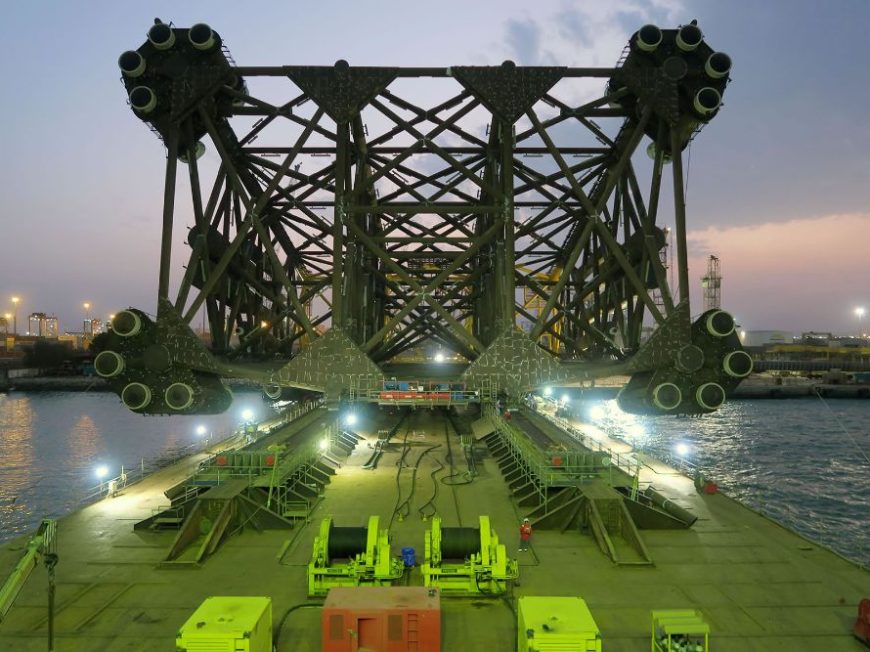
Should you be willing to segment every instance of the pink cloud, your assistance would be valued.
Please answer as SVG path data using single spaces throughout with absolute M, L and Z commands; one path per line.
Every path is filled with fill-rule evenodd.
M 821 330 L 848 333 L 858 331 L 854 308 L 860 304 L 870 309 L 870 212 L 834 215 L 749 226 L 713 227 L 689 232 L 690 266 L 694 312 L 700 312 L 703 306 L 699 279 L 706 271 L 708 255 L 720 257 L 723 277 L 723 307 L 734 312 L 748 329 Z

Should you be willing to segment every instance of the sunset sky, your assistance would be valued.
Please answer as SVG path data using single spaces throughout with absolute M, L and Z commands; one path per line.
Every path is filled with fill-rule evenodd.
M 613 66 L 630 34 L 647 21 L 669 28 L 697 18 L 711 46 L 732 55 L 734 66 L 723 109 L 692 145 L 687 189 L 694 309 L 700 310 L 700 280 L 709 253 L 721 258 L 724 277 L 723 303 L 748 330 L 856 332 L 855 306 L 870 308 L 870 60 L 867 41 L 870 5 L 866 0 L 679 1 L 675 0 L 537 1 L 506 0 L 419 2 L 288 2 L 278 2 L 37 2 L 8 4 L 0 27 L 3 144 L 0 165 L 0 314 L 12 310 L 10 296 L 19 294 L 18 330 L 32 311 L 56 312 L 64 329 L 80 330 L 84 300 L 92 303 L 91 315 L 103 317 L 127 305 L 155 308 L 164 158 L 161 144 L 128 109 L 116 62 L 121 51 L 138 47 L 156 15 L 183 27 L 204 20 L 221 33 L 239 65 L 330 64 L 342 57 L 355 65 L 449 66 L 459 64 L 496 65 L 509 58 L 521 65 Z

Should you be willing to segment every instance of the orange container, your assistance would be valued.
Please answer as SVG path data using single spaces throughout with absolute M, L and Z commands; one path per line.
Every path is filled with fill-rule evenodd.
M 338 587 L 330 589 L 322 610 L 322 652 L 355 652 L 362 650 L 373 652 L 439 652 L 441 624 L 440 607 L 440 594 L 438 590 L 424 587 Z

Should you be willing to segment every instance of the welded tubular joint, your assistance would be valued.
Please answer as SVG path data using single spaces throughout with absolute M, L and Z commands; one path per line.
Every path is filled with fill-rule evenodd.
M 177 382 L 170 385 L 165 391 L 164 396 L 164 400 L 167 406 L 172 410 L 181 411 L 190 407 L 194 402 L 194 390 L 190 385 L 181 382 Z
M 148 114 L 154 111 L 157 106 L 157 97 L 153 90 L 146 86 L 139 86 L 130 91 L 129 100 L 132 108 L 142 114 Z
M 695 25 L 690 24 L 680 28 L 677 34 L 676 39 L 677 46 L 682 50 L 686 52 L 694 51 L 700 44 L 703 38 L 700 28 Z
M 707 58 L 705 65 L 705 71 L 708 76 L 714 79 L 720 79 L 727 76 L 731 70 L 732 62 L 729 55 L 723 52 L 715 52 Z
M 188 33 L 188 37 L 192 45 L 199 50 L 208 50 L 215 46 L 215 42 L 214 33 L 210 26 L 204 23 L 199 23 L 192 26 Z
M 128 408 L 132 410 L 140 410 L 146 407 L 151 402 L 152 394 L 149 387 L 139 382 L 132 382 L 125 386 L 121 394 L 121 399 Z
M 123 310 L 115 315 L 111 323 L 113 331 L 122 337 L 131 337 L 139 334 L 142 328 L 142 322 L 138 314 L 129 310 Z
M 680 404 L 682 400 L 682 393 L 679 387 L 673 383 L 666 382 L 656 386 L 653 391 L 653 403 L 659 408 L 665 411 L 670 411 L 676 409 Z
M 733 351 L 725 356 L 723 363 L 723 370 L 730 376 L 736 378 L 743 378 L 749 375 L 753 369 L 753 362 L 751 356 L 744 351 Z
M 704 384 L 697 388 L 695 396 L 696 400 L 701 407 L 705 410 L 711 411 L 719 408 L 725 402 L 725 392 L 721 385 L 713 382 L 709 382 Z
M 172 47 L 175 43 L 176 38 L 173 30 L 170 25 L 163 23 L 157 23 L 150 28 L 148 32 L 148 39 L 153 46 L 159 50 L 166 50 Z
M 724 311 L 718 310 L 708 314 L 705 323 L 707 332 L 716 337 L 724 337 L 729 335 L 734 332 L 735 328 L 734 318 L 728 313 Z
M 145 72 L 146 68 L 145 58 L 138 51 L 128 50 L 120 55 L 118 62 L 119 67 L 125 76 L 132 78 L 140 77 Z
M 124 371 L 125 366 L 124 357 L 115 351 L 107 350 L 99 353 L 94 360 L 94 366 L 96 373 L 102 377 L 107 378 L 115 377 Z
M 642 27 L 638 32 L 635 41 L 637 47 L 646 52 L 653 52 L 661 44 L 663 37 L 661 30 L 655 25 L 649 24 Z
M 715 88 L 709 87 L 704 87 L 697 92 L 694 98 L 693 105 L 698 114 L 704 117 L 708 116 L 716 111 L 721 104 L 721 97 L 719 93 Z

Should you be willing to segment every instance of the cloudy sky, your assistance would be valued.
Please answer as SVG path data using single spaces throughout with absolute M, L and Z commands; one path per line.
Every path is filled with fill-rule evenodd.
M 824 5 L 809 0 L 733 1 L 622 0 L 596 1 L 441 0 L 435 11 L 419 2 L 375 0 L 367 2 L 284 2 L 29 2 L 7 6 L 0 26 L 3 150 L 0 162 L 0 313 L 11 310 L 10 296 L 20 295 L 19 323 L 32 311 L 57 312 L 63 329 L 80 329 L 84 300 L 93 303 L 92 314 L 101 317 L 129 304 L 152 310 L 155 306 L 164 157 L 159 143 L 127 107 L 116 64 L 119 52 L 139 46 L 155 15 L 184 26 L 205 20 L 220 31 L 240 65 L 330 64 L 342 57 L 356 65 L 446 66 L 459 64 L 496 65 L 509 58 L 523 65 L 613 66 L 631 32 L 648 21 L 667 28 L 697 18 L 711 46 L 730 53 L 735 63 L 723 110 L 692 145 L 687 190 L 694 307 L 701 307 L 699 283 L 708 254 L 720 256 L 724 277 L 723 303 L 749 329 L 856 331 L 855 306 L 870 306 L 870 138 L 867 27 L 870 22 L 870 4 L 864 0 L 835 0 Z

